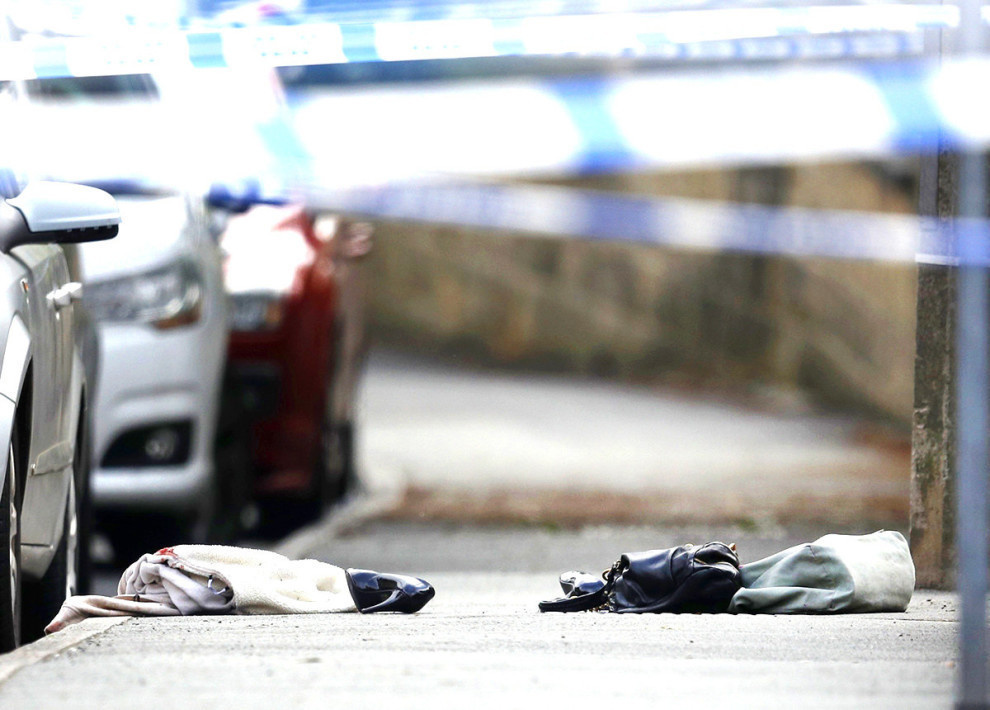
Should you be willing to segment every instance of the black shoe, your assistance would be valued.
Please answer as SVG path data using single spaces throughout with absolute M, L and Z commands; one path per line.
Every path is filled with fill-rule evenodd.
M 559 582 L 566 597 L 576 597 L 595 593 L 605 586 L 605 582 L 602 575 L 593 575 L 587 572 L 569 571 L 560 575 Z
M 607 601 L 607 594 L 605 590 L 606 583 L 601 575 L 593 575 L 585 572 L 569 571 L 562 574 L 559 579 L 560 584 L 564 592 L 564 597 L 539 603 L 540 612 L 554 611 L 559 612 L 586 611 L 600 606 Z
M 408 613 L 415 613 L 424 607 L 435 595 L 435 589 L 424 580 L 409 576 L 374 572 L 369 570 L 347 569 L 345 573 L 350 593 L 360 613 L 371 613 L 384 611 Z

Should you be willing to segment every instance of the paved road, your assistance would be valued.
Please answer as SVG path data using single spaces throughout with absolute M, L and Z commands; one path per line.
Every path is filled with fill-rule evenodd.
M 578 522 L 613 520 L 624 513 L 627 521 L 680 523 L 689 520 L 856 520 L 907 521 L 909 462 L 907 447 L 877 446 L 856 418 L 816 412 L 806 407 L 750 407 L 726 398 L 557 376 L 483 372 L 380 352 L 371 357 L 359 396 L 359 464 L 371 488 L 412 490 L 413 496 L 406 502 L 409 514 L 464 519 L 565 519 Z
M 423 572 L 435 585 L 439 594 L 421 614 L 410 616 L 211 617 L 128 621 L 90 637 L 46 660 L 23 667 L 0 686 L 0 705 L 3 709 L 211 706 L 251 709 L 420 706 L 433 708 L 613 706 L 648 707 L 948 708 L 951 704 L 956 626 L 953 595 L 918 592 L 908 613 L 822 617 L 699 615 L 622 616 L 602 614 L 540 615 L 535 602 L 556 594 L 556 572 L 566 566 L 590 566 L 648 542 L 667 543 L 695 531 L 622 528 L 559 532 L 528 528 L 461 529 L 431 525 L 375 524 L 336 540 L 325 540 L 311 552 L 339 563 Z M 790 539 L 741 535 L 736 539 L 755 558 Z M 94 633 L 104 627 L 85 621 Z

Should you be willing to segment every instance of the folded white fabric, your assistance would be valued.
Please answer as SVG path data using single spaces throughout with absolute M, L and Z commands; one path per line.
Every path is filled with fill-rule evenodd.
M 915 584 L 915 570 L 907 541 L 897 531 L 879 531 L 868 535 L 858 536 L 828 534 L 811 543 L 795 546 L 759 561 L 741 566 L 742 587 L 733 597 L 728 611 L 739 613 L 832 613 L 904 611 L 910 602 Z
M 56 618 L 46 628 L 47 634 L 91 616 L 167 616 L 205 614 L 279 614 L 357 612 L 348 588 L 344 569 L 314 560 L 291 560 L 274 552 L 227 546 L 181 545 L 144 555 L 125 570 L 118 585 L 118 594 L 114 597 L 92 595 L 72 597 L 65 602 Z

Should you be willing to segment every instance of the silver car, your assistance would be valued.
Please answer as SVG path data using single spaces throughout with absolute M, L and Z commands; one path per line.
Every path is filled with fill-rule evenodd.
M 0 445 L 3 455 L 0 500 L 0 540 L 6 542 L 7 553 L 0 552 L 0 651 L 11 650 L 23 641 L 39 637 L 64 600 L 75 591 L 79 553 L 79 501 L 85 484 L 87 431 L 84 410 L 88 391 L 87 374 L 76 343 L 77 315 L 75 305 L 81 295 L 81 284 L 72 281 L 61 244 L 108 239 L 116 234 L 120 219 L 114 199 L 104 191 L 73 185 L 40 182 L 29 184 L 16 199 L 0 200 Z
M 99 336 L 100 381 L 91 401 L 95 417 L 91 450 L 93 503 L 100 528 L 109 534 L 118 560 L 127 564 L 141 554 L 178 540 L 202 540 L 225 511 L 214 448 L 228 330 L 220 248 L 210 234 L 204 200 L 187 194 L 166 192 L 150 193 L 108 186 L 125 220 L 114 242 L 82 245 L 79 252 L 87 312 L 94 318 Z

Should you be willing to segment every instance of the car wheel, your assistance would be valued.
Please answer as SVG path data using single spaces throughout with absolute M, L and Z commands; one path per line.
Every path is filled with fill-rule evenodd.
M 252 503 L 254 474 L 250 451 L 248 418 L 241 409 L 239 399 L 232 394 L 233 388 L 225 385 L 214 448 L 214 459 L 215 471 L 208 514 L 208 528 L 207 541 L 218 544 L 229 544 L 238 539 L 245 530 L 245 512 Z
M 190 531 L 194 529 L 198 520 L 194 515 L 150 510 L 125 509 L 110 511 L 104 510 L 97 516 L 96 527 L 108 536 L 113 550 L 113 562 L 116 567 L 125 568 L 146 554 L 152 553 L 164 547 L 189 542 L 200 542 L 201 538 L 192 537 Z
M 249 503 L 246 493 L 247 484 L 243 482 L 243 474 L 245 463 L 236 458 L 229 458 L 226 452 L 218 452 L 215 459 L 216 464 L 215 479 L 209 494 L 209 503 L 197 519 L 191 522 L 186 531 L 186 538 L 198 542 L 205 536 L 205 542 L 212 544 L 231 544 L 239 538 L 244 530 L 243 519 L 245 510 Z
M 325 509 L 346 495 L 352 487 L 354 476 L 353 433 L 353 425 L 348 422 L 336 424 L 329 418 L 323 425 L 321 433 L 320 472 L 322 477 L 321 490 L 321 499 Z
M 31 641 L 43 636 L 45 627 L 58 613 L 64 601 L 70 596 L 77 594 L 80 545 L 78 508 L 76 486 L 74 476 L 69 476 L 69 488 L 64 515 L 64 528 L 62 537 L 47 571 L 40 581 L 24 585 L 22 637 L 26 641 Z
M 7 472 L 0 497 L 0 539 L 7 542 L 7 553 L 0 556 L 0 652 L 7 652 L 20 645 L 21 613 L 20 525 L 17 501 L 17 473 L 15 447 L 16 434 L 12 434 L 12 440 L 8 449 Z

